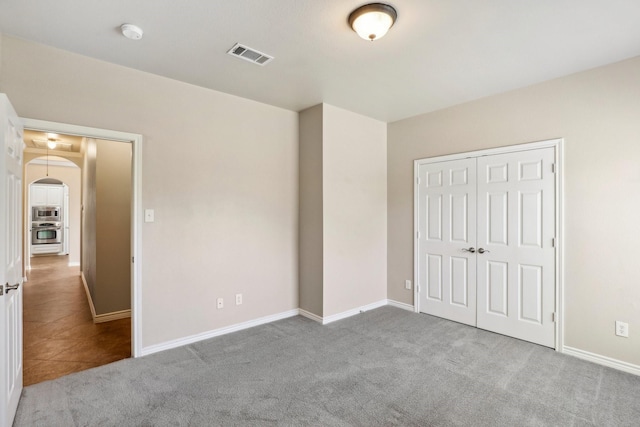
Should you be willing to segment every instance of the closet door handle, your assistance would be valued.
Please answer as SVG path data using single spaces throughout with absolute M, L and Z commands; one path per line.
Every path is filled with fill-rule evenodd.
M 488 250 L 482 249 L 484 248 L 479 248 L 478 251 L 478 253 L 482 254 L 486 252 L 487 253 L 491 252 Z
M 476 251 L 474 247 L 469 247 L 471 248 L 466 249 L 468 248 L 464 248 L 461 250 L 468 252 L 473 253 L 477 252 Z
M 17 290 L 19 288 L 20 284 L 21 283 L 18 283 L 15 285 L 10 286 L 8 283 L 4 286 L 6 287 L 6 291 L 7 293 L 12 290 Z

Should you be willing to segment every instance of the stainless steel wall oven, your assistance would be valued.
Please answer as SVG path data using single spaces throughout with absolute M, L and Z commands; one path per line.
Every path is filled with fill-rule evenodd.
M 32 245 L 59 244 L 62 242 L 62 227 L 60 222 L 54 222 L 39 221 L 35 222 L 32 222 Z

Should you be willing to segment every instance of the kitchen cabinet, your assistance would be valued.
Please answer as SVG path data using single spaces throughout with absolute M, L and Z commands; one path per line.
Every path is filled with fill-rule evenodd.
M 31 245 L 31 254 L 33 255 L 54 254 L 59 254 L 62 250 L 62 244 L 43 244 L 39 245 Z
M 47 186 L 35 185 L 31 185 L 31 206 L 43 206 L 47 204 L 46 199 L 47 201 Z
M 31 187 L 31 201 L 30 199 L 31 206 L 63 206 L 63 187 L 60 185 L 53 185 L 33 184 Z

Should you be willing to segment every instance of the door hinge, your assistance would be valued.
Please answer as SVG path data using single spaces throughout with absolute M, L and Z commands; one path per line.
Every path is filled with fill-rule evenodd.
M 551 241 L 551 246 L 555 248 L 555 238 L 552 238 Z
M 1 297 L 4 293 L 4 286 L 2 285 L 0 285 L 0 295 Z
M 418 185 L 422 182 L 421 181 L 420 177 L 417 177 L 416 181 Z
M 132 263 L 134 263 L 134 257 L 132 257 L 131 260 Z
M 419 239 L 420 237 L 420 233 L 418 230 L 416 233 L 416 238 Z
M 556 172 L 555 167 L 555 163 L 552 163 L 551 166 L 551 172 L 554 173 Z
M 554 322 L 556 321 L 556 313 L 554 312 L 552 313 L 551 314 L 551 321 Z

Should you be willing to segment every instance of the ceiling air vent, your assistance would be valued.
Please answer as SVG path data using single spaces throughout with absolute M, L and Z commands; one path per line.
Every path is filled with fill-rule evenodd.
M 227 53 L 231 55 L 262 66 L 265 65 L 274 59 L 273 57 L 246 46 L 239 44 L 235 44 Z

